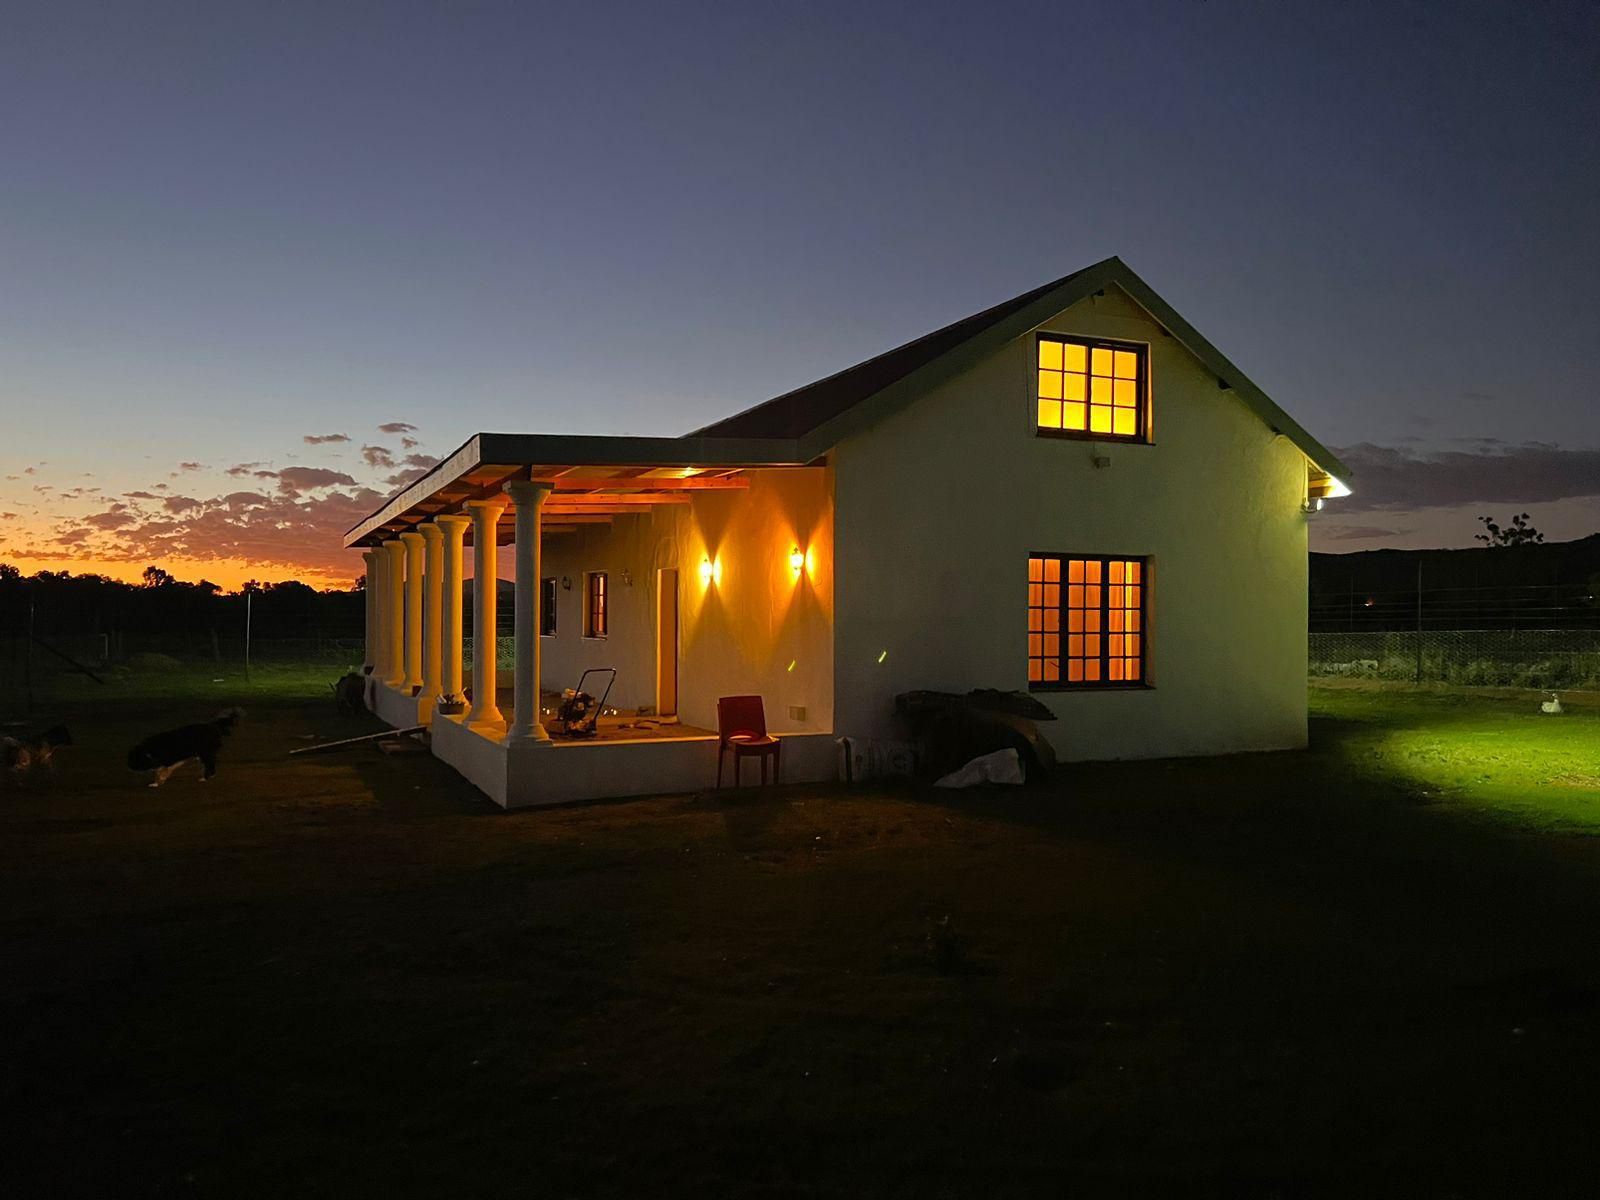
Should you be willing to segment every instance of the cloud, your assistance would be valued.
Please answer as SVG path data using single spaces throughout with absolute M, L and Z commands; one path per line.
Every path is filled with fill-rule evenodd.
M 346 443 L 352 440 L 348 435 L 340 433 L 323 435 L 304 435 L 302 439 L 306 445 L 319 445 L 337 443 Z
M 437 457 L 424 454 L 410 454 L 400 464 L 403 469 L 385 478 L 384 483 L 392 489 L 397 489 L 408 485 L 422 476 L 439 461 Z
M 201 507 L 201 501 L 192 497 L 180 496 L 170 496 L 163 501 L 163 507 L 168 513 L 178 514 L 193 509 Z
M 179 471 L 189 472 L 198 471 L 203 469 L 203 464 L 198 462 L 186 461 L 179 464 Z
M 250 475 L 266 464 L 259 462 L 250 462 L 237 464 L 227 469 L 226 474 L 236 477 Z
M 361 449 L 361 454 L 363 459 L 370 468 L 391 468 L 396 465 L 391 451 L 386 447 L 374 445 L 364 445 Z
M 81 544 L 91 536 L 91 530 L 81 528 L 60 533 L 53 540 L 57 545 L 72 546 Z
M 107 511 L 89 516 L 82 520 L 81 524 L 100 530 L 114 530 L 138 524 L 138 518 L 132 514 L 116 508 Z
M 336 486 L 353 486 L 356 482 L 349 474 L 325 468 L 296 466 L 287 468 L 275 473 L 256 473 L 276 477 L 281 491 L 294 493 Z
M 1322 531 L 1322 537 L 1329 540 L 1348 540 L 1397 537 L 1410 531 L 1402 528 L 1389 528 L 1365 525 L 1354 526 L 1329 526 Z
M 1460 449 L 1423 451 L 1361 443 L 1338 452 L 1351 468 L 1354 496 L 1337 501 L 1340 513 L 1374 510 L 1404 510 L 1475 503 L 1508 503 L 1527 504 L 1600 495 L 1600 449 L 1568 449 L 1544 443 L 1513 445 L 1486 438 L 1451 439 Z
M 411 450 L 421 443 L 416 439 L 408 436 L 404 436 L 400 438 L 402 449 Z
M 138 499 L 151 500 L 160 499 L 154 493 L 147 491 L 140 490 L 126 493 L 127 499 Z
M 417 426 L 404 422 L 388 422 L 377 427 L 379 431 L 388 434 L 406 434 L 416 432 Z
M 204 561 L 221 558 L 237 559 L 300 573 L 319 572 L 343 579 L 360 567 L 342 546 L 344 532 L 370 513 L 384 499 L 377 491 L 361 487 L 347 487 L 313 496 L 286 493 L 271 497 L 255 493 L 233 493 L 207 502 L 178 516 L 135 522 L 117 529 L 110 544 L 95 546 L 96 560 L 126 563 Z M 316 468 L 290 468 L 311 471 Z

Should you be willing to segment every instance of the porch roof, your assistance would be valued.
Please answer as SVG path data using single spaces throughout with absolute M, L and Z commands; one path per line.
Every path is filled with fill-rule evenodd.
M 343 539 L 346 547 L 372 547 L 442 513 L 459 511 L 467 501 L 497 494 L 505 482 L 516 479 L 547 481 L 555 488 L 544 507 L 545 529 L 600 521 L 660 504 L 687 503 L 693 491 L 746 487 L 742 473 L 746 468 L 808 466 L 795 439 L 722 437 L 643 437 L 478 433 L 413 483 L 391 495 L 378 510 L 350 529 Z

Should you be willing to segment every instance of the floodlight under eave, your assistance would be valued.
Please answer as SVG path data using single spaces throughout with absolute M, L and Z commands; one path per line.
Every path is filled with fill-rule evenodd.
M 1331 475 L 1327 475 L 1328 485 L 1323 498 L 1340 498 L 1352 495 L 1352 490 L 1343 481 Z

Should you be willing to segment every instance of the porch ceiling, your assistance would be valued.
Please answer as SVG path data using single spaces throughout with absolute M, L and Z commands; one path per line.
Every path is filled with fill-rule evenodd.
M 616 515 L 641 512 L 658 505 L 687 504 L 695 491 L 742 489 L 749 485 L 742 472 L 751 467 L 803 467 L 794 441 L 781 439 L 576 437 L 479 433 L 414 483 L 392 495 L 378 510 L 345 534 L 346 547 L 374 546 L 440 514 L 462 511 L 467 501 L 497 495 L 508 480 L 548 481 L 554 489 L 543 507 L 545 532 L 571 530 L 581 524 L 608 522 Z M 509 543 L 512 523 L 509 515 L 500 520 L 499 541 Z

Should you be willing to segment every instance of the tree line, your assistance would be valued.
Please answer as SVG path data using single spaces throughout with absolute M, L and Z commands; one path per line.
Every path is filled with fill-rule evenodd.
M 365 578 L 358 578 L 350 589 L 316 589 L 296 580 L 272 583 L 246 582 L 238 592 L 227 593 L 211 581 L 180 582 L 158 566 L 147 567 L 140 582 L 132 583 L 95 574 L 42 571 L 27 577 L 13 564 L 0 563 L 0 629 L 6 637 L 26 637 L 31 627 L 37 637 L 151 635 L 202 641 L 243 636 L 247 610 L 253 638 L 359 638 L 363 636 Z

